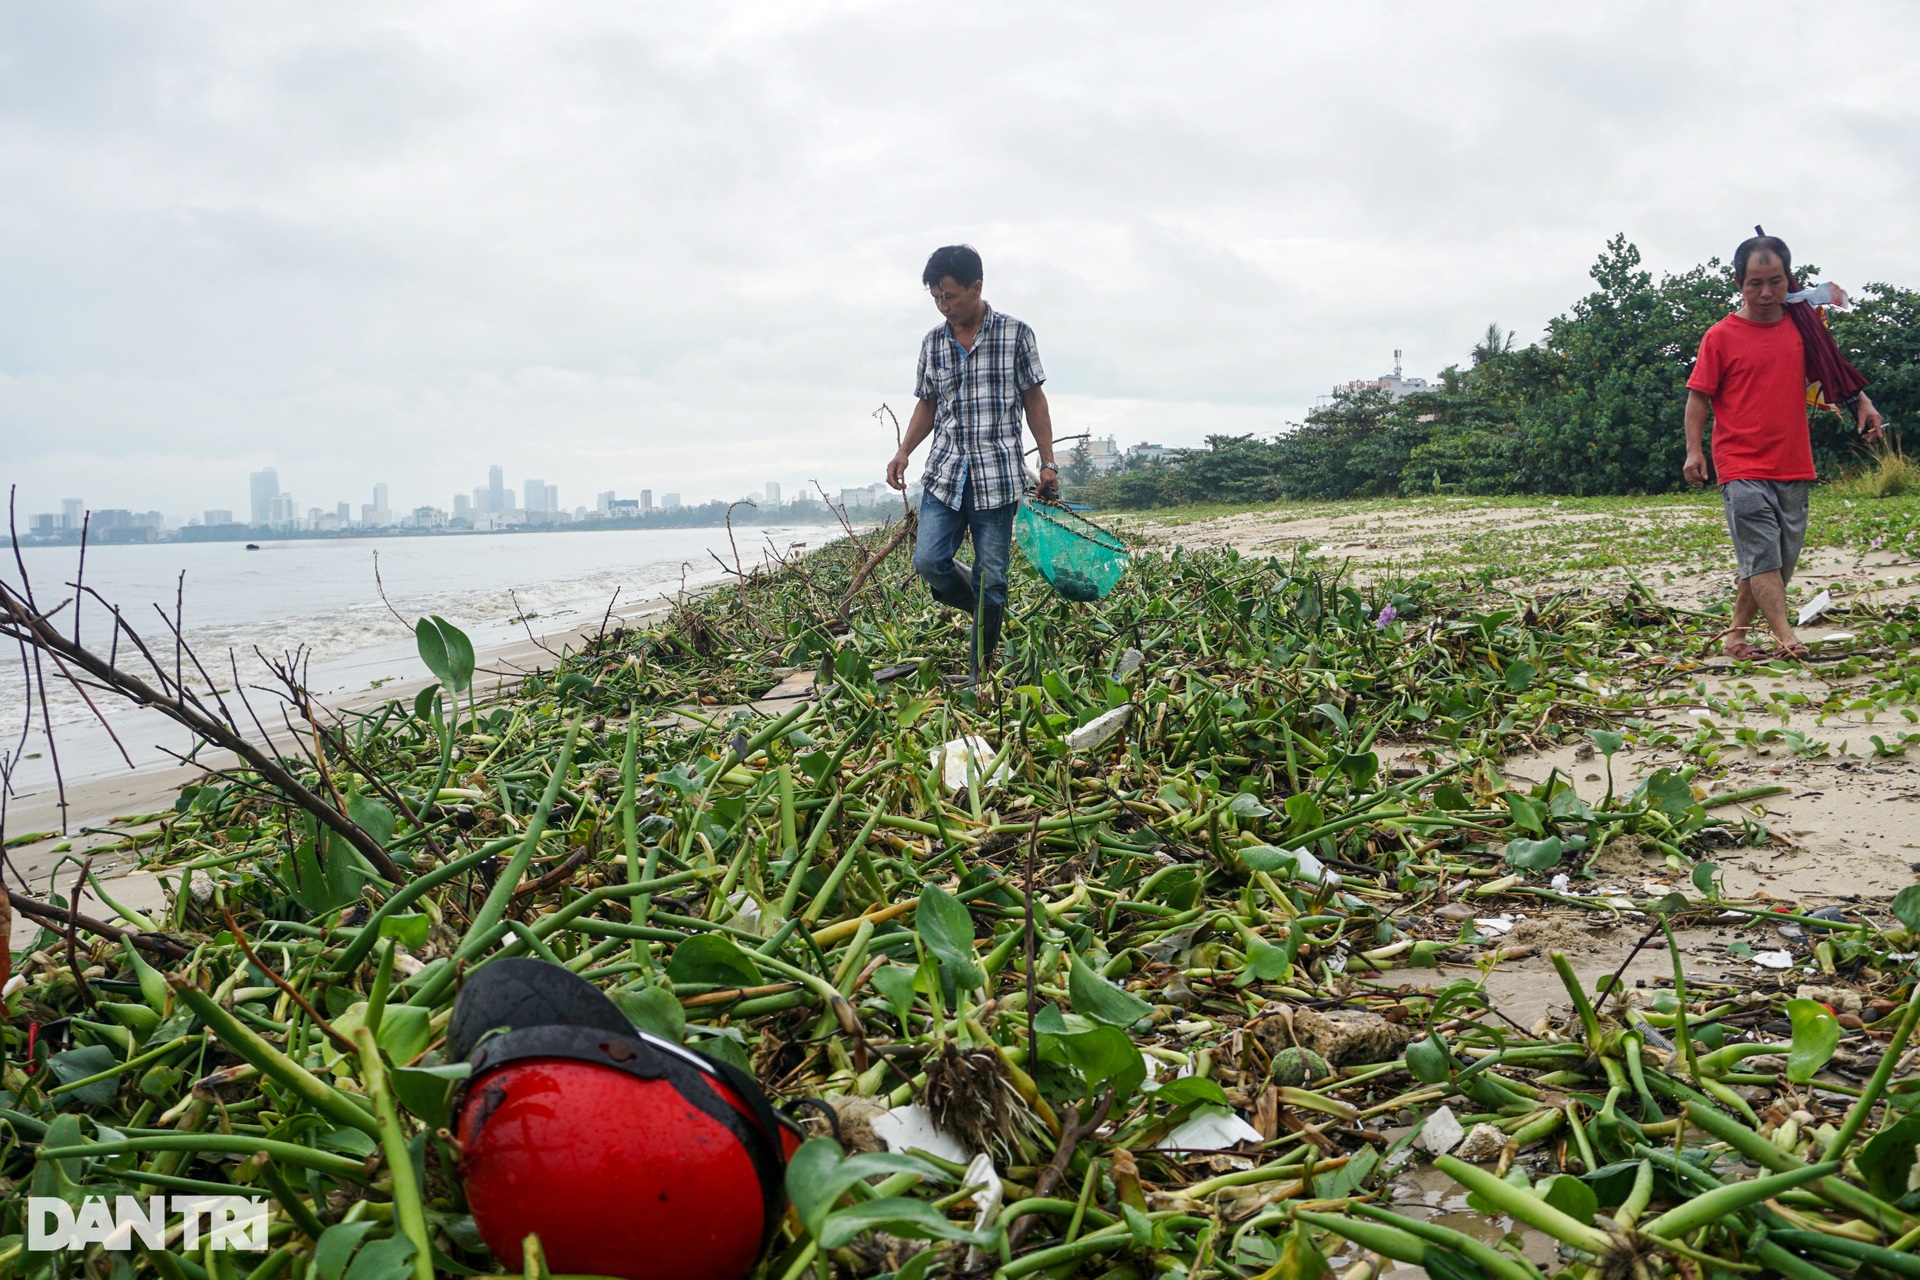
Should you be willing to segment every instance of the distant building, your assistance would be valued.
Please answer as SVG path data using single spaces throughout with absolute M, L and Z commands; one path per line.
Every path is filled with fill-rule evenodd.
M 782 503 L 782 494 L 781 485 L 776 482 L 767 482 L 765 486 L 765 502 L 772 507 L 779 507 Z
M 362 527 L 372 528 L 375 524 L 375 509 L 371 503 L 362 503 L 361 508 L 361 516 L 360 523 Z
M 56 530 L 64 527 L 63 523 L 64 517 L 50 513 L 41 513 L 33 516 L 30 521 L 29 532 L 33 535 L 39 537 L 51 536 Z
M 525 510 L 530 514 L 547 511 L 546 498 L 547 487 L 544 481 L 539 479 L 528 479 L 523 482 Z
M 652 512 L 654 506 L 652 490 L 648 489 L 641 489 L 639 497 L 640 510 L 643 514 Z M 679 507 L 679 494 L 663 495 L 661 506 L 664 509 Z
M 250 475 L 250 524 L 263 525 L 270 523 L 272 503 L 281 492 L 275 467 L 267 467 Z
M 677 493 L 663 493 L 660 499 L 660 506 L 662 510 L 675 510 L 681 508 L 681 495 Z M 642 490 L 642 499 L 650 508 L 651 502 L 651 491 Z
M 275 496 L 270 502 L 265 523 L 272 528 L 283 531 L 295 529 L 299 521 L 299 511 L 291 494 L 282 493 Z
M 491 513 L 495 513 L 510 509 L 510 491 L 505 489 L 503 470 L 499 465 L 491 465 L 488 474 L 488 484 L 485 490 L 476 490 L 476 506 L 478 510 Z
M 1129 463 L 1140 464 L 1166 461 L 1177 452 L 1160 445 L 1143 442 L 1126 449 L 1126 458 Z
M 640 503 L 634 499 L 622 499 L 608 498 L 607 507 L 607 514 L 614 519 L 638 519 L 641 514 Z
M 205 526 L 211 527 L 235 523 L 232 511 L 228 509 L 209 509 L 203 513 L 203 522 Z
M 452 519 L 457 520 L 469 520 L 472 509 L 468 495 L 456 494 L 453 498 Z
M 337 502 L 334 514 L 338 528 L 345 529 L 350 528 L 353 522 L 351 504 L 346 501 Z
M 597 494 L 595 510 L 603 514 L 608 513 L 615 498 L 615 491 L 609 490 Z
M 1094 472 L 1100 474 L 1117 469 L 1123 461 L 1122 455 L 1116 444 L 1114 437 L 1109 436 L 1105 438 L 1090 438 L 1085 442 L 1086 456 Z
M 431 506 L 422 506 L 410 512 L 409 521 L 412 527 L 420 529 L 445 528 L 448 522 L 447 513 Z
M 1393 369 L 1391 373 L 1371 380 L 1354 380 L 1334 387 L 1332 395 L 1337 396 L 1370 389 L 1382 389 L 1388 392 L 1391 400 L 1397 401 L 1412 393 L 1430 389 L 1431 384 L 1425 379 L 1404 377 L 1402 370 L 1402 351 L 1395 348 Z
M 549 513 L 564 514 L 560 505 L 557 485 L 545 485 L 543 496 L 543 510 Z
M 69 530 L 80 530 L 85 520 L 84 500 L 77 498 L 62 499 L 62 527 Z

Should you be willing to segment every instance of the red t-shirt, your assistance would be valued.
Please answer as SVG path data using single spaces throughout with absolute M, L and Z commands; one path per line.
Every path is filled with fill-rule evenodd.
M 1712 398 L 1711 449 L 1717 480 L 1759 479 L 1788 481 L 1816 479 L 1807 419 L 1804 343 L 1795 324 L 1785 317 L 1768 325 L 1729 315 L 1707 330 L 1687 386 Z

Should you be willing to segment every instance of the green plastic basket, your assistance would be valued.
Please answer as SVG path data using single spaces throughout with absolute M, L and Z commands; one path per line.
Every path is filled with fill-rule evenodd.
M 1016 516 L 1016 539 L 1023 554 L 1061 596 L 1079 603 L 1105 598 L 1125 573 L 1129 556 L 1126 545 L 1112 533 L 1064 507 L 1030 500 L 1023 501 Z

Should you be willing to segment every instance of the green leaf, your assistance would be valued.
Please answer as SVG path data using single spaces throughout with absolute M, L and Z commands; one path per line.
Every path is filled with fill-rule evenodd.
M 458 1082 L 471 1075 L 471 1064 L 462 1062 L 426 1067 L 396 1067 L 389 1072 L 394 1094 L 404 1108 L 425 1123 L 430 1130 L 449 1125 L 451 1095 Z
M 1708 899 L 1717 901 L 1720 896 L 1715 882 L 1715 877 L 1719 871 L 1718 865 L 1710 862 L 1699 862 L 1692 870 L 1691 881 L 1697 890 Z
M 1509 690 L 1515 692 L 1522 692 L 1531 687 L 1536 675 L 1536 670 L 1532 665 L 1524 661 L 1515 661 L 1508 664 L 1504 672 L 1504 682 Z
M 965 905 L 951 894 L 935 885 L 926 885 L 922 890 L 916 912 L 916 932 L 925 946 L 939 961 L 942 970 L 961 991 L 973 992 L 985 982 L 985 976 L 975 958 L 973 921 Z
M 470 685 L 475 666 L 475 654 L 470 639 L 458 627 L 436 615 L 418 620 L 415 630 L 417 649 L 424 664 L 449 691 L 456 694 L 464 690 Z
M 1153 1225 L 1150 1219 L 1132 1205 L 1122 1202 L 1119 1207 L 1135 1245 L 1143 1249 L 1149 1247 L 1153 1240 Z
M 1512 791 L 1502 793 L 1502 797 L 1510 812 L 1511 820 L 1517 828 L 1536 836 L 1545 836 L 1546 806 L 1540 802 Z
M 635 990 L 631 989 L 610 993 L 610 997 L 636 1028 L 674 1043 L 680 1043 L 684 1039 L 686 1020 L 684 1008 L 671 991 L 661 986 L 650 986 Z
M 1107 1025 L 1125 1028 L 1152 1014 L 1152 1005 L 1105 979 L 1076 954 L 1072 959 L 1069 974 L 1069 991 L 1074 1011 Z
M 1445 783 L 1434 791 L 1433 801 L 1436 808 L 1456 812 L 1472 809 L 1472 803 L 1462 788 L 1453 783 Z
M 1162 868 L 1152 874 L 1138 889 L 1138 896 L 1144 900 L 1160 902 L 1184 912 L 1196 905 L 1204 887 L 1200 870 L 1192 865 L 1181 864 Z
M 1610 757 L 1623 749 L 1626 741 L 1624 734 L 1600 729 L 1589 729 L 1588 735 L 1595 747 L 1605 756 Z
M 760 985 L 763 977 L 752 959 L 732 940 L 720 934 L 699 934 L 678 943 L 667 967 L 667 976 L 675 983 L 705 983 L 739 987 Z
M 392 811 L 386 804 L 375 798 L 361 795 L 354 795 L 348 798 L 347 811 L 348 817 L 371 837 L 384 849 L 390 844 L 395 830 L 395 817 Z
M 1315 705 L 1313 710 L 1322 716 L 1343 735 L 1347 734 L 1350 730 L 1349 722 L 1341 708 L 1330 702 Z
M 1231 1105 L 1224 1090 L 1215 1080 L 1197 1076 L 1189 1076 L 1172 1080 L 1152 1093 L 1153 1100 L 1175 1107 L 1197 1103 L 1226 1107 Z
M 369 1220 L 338 1224 L 325 1229 L 314 1248 L 312 1263 L 319 1280 L 342 1280 L 349 1260 L 364 1238 L 377 1225 Z
M 431 918 L 424 914 L 397 913 L 386 917 L 380 923 L 379 936 L 397 940 L 400 945 L 416 953 L 427 943 L 431 926 Z
M 1379 761 L 1377 754 L 1371 751 L 1351 753 L 1344 753 L 1339 760 L 1338 766 L 1356 790 L 1363 789 L 1369 785 L 1377 774 Z
M 1558 836 L 1535 840 L 1518 838 L 1509 842 L 1506 852 L 1506 860 L 1509 864 L 1529 870 L 1546 870 L 1558 864 L 1564 851 L 1564 842 Z
M 1248 943 L 1244 971 L 1256 980 L 1267 982 L 1282 982 L 1288 980 L 1292 970 L 1292 958 L 1288 950 L 1255 938 Z
M 1423 1083 L 1435 1084 L 1447 1081 L 1453 1073 L 1453 1059 L 1445 1042 L 1436 1031 L 1423 1039 L 1409 1043 L 1404 1059 L 1410 1074 Z
M 90 1045 L 53 1054 L 47 1059 L 46 1066 L 62 1085 L 94 1075 L 118 1065 L 119 1058 L 105 1045 Z M 111 1103 L 117 1094 L 120 1080 L 116 1077 L 92 1083 L 63 1096 L 80 1106 L 99 1106 Z
M 1273 812 L 1256 797 L 1248 793 L 1242 792 L 1236 794 L 1228 805 L 1228 811 L 1237 818 L 1256 818 L 1268 816 Z
M 948 1177 L 936 1167 L 919 1158 L 902 1154 L 879 1152 L 845 1158 L 839 1145 L 830 1138 L 820 1137 L 804 1141 L 788 1163 L 785 1182 L 788 1199 L 810 1233 L 819 1240 L 832 1207 L 854 1184 L 875 1175 L 904 1172 L 918 1174 L 932 1181 L 946 1181 Z
M 356 1254 L 344 1280 L 411 1280 L 413 1273 L 412 1260 L 416 1251 L 413 1242 L 403 1234 L 395 1235 L 366 1244 Z
M 1561 1174 L 1544 1180 L 1534 1188 L 1547 1203 L 1583 1223 L 1591 1223 L 1599 1207 L 1598 1198 L 1593 1188 L 1577 1177 Z
M 1788 1079 L 1795 1083 L 1807 1083 L 1833 1056 L 1839 1044 L 1841 1028 L 1833 1012 L 1827 1006 L 1811 999 L 1798 998 L 1787 1001 L 1786 1007 L 1792 1026 L 1792 1037 L 1788 1057 Z
M 823 1249 L 840 1249 L 865 1231 L 883 1229 L 896 1236 L 959 1241 L 983 1247 L 992 1247 L 999 1239 L 999 1228 L 979 1232 L 952 1222 L 930 1203 L 907 1197 L 886 1197 L 857 1204 L 830 1214 L 817 1238 Z
M 1691 787 L 1676 771 L 1662 767 L 1649 777 L 1641 789 L 1649 804 L 1654 808 L 1672 817 L 1685 817 L 1695 804 Z
M 1920 883 L 1903 888 L 1896 896 L 1891 905 L 1891 910 L 1896 917 L 1911 934 L 1920 935 Z
M 1886 1200 L 1897 1200 L 1908 1194 L 1911 1172 L 1916 1162 L 1916 1146 L 1920 1144 L 1920 1113 L 1910 1113 L 1895 1123 L 1884 1128 L 1861 1147 L 1856 1160 L 1870 1190 Z
M 904 1021 L 912 1009 L 915 999 L 916 970 L 903 965 L 889 964 L 875 971 L 869 980 L 873 987 L 881 993 L 896 1016 Z
M 1262 1273 L 1262 1280 L 1319 1280 L 1322 1275 L 1331 1269 L 1329 1262 L 1315 1244 L 1305 1223 L 1296 1221 L 1281 1246 L 1278 1259 L 1272 1267 Z
M 1325 823 L 1324 811 L 1311 793 L 1302 792 L 1288 798 L 1283 805 L 1292 823 L 1290 831 L 1295 834 L 1317 828 Z
M 1091 1031 L 1041 1035 L 1041 1058 L 1052 1054 L 1052 1061 L 1065 1061 L 1087 1081 L 1087 1095 L 1098 1094 L 1106 1086 L 1114 1087 L 1114 1103 L 1117 1107 L 1131 1097 L 1146 1077 L 1146 1059 L 1141 1059 L 1139 1047 L 1118 1027 L 1094 1027 Z

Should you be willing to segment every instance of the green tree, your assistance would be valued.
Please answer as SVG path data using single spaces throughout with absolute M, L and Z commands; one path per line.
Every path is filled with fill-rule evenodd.
M 1082 440 L 1076 443 L 1069 453 L 1066 464 L 1059 476 L 1068 485 L 1076 488 L 1085 485 L 1094 478 L 1094 471 L 1086 441 Z
M 1889 423 L 1898 425 L 1920 421 L 1920 292 L 1876 282 L 1865 286 L 1855 308 L 1849 311 L 1828 311 L 1835 340 L 1849 360 L 1871 381 L 1867 392 Z
M 1536 383 L 1522 390 L 1521 430 L 1543 489 L 1578 494 L 1670 491 L 1683 486 L 1685 381 L 1705 330 L 1729 312 L 1735 293 L 1729 273 L 1716 258 L 1678 275 L 1663 275 L 1658 284 L 1641 266 L 1640 251 L 1617 234 L 1589 273 L 1599 287 L 1549 324 L 1543 359 L 1531 368 Z

